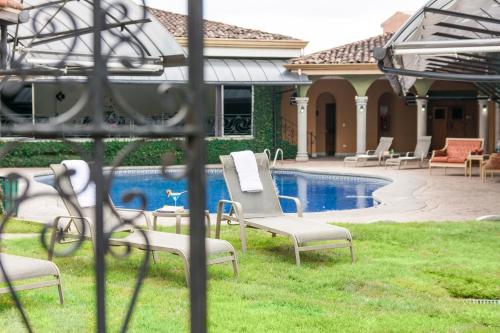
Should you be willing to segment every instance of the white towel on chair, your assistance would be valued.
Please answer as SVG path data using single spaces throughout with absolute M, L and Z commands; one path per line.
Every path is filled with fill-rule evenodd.
M 61 163 L 69 170 L 73 170 L 76 172 L 70 176 L 70 181 L 74 191 L 76 194 L 78 203 L 82 208 L 91 207 L 95 206 L 96 201 L 95 200 L 96 192 L 95 183 L 91 180 L 89 184 L 90 176 L 90 169 L 88 165 L 85 161 L 81 160 L 66 160 Z
M 242 192 L 259 192 L 263 191 L 263 186 L 260 179 L 258 169 L 257 162 L 254 153 L 251 151 L 242 151 L 240 152 L 234 152 L 230 154 L 232 157 L 235 164 L 236 170 L 238 175 L 240 186 Z

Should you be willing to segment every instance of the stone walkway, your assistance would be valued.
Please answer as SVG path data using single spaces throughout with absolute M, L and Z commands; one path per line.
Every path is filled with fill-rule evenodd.
M 337 159 L 316 159 L 308 162 L 287 161 L 280 163 L 279 168 L 294 169 L 308 171 L 333 173 L 347 175 L 364 175 L 380 177 L 392 180 L 391 184 L 376 191 L 373 197 L 382 202 L 379 206 L 365 209 L 319 213 L 308 213 L 304 215 L 320 221 L 330 222 L 367 223 L 381 221 L 407 222 L 444 221 L 470 221 L 486 215 L 500 215 L 500 178 L 489 179 L 483 184 L 477 175 L 471 178 L 464 177 L 462 169 L 448 170 L 448 175 L 444 177 L 444 170 L 436 169 L 430 177 L 427 169 L 406 169 L 402 170 L 392 169 L 377 166 L 357 167 L 344 167 L 342 162 Z M 17 171 L 29 179 L 29 195 L 33 197 L 21 205 L 19 212 L 19 217 L 24 219 L 48 223 L 57 215 L 67 215 L 62 201 L 57 197 L 55 190 L 49 186 L 33 181 L 33 176 L 50 173 L 49 169 L 43 168 L 39 169 L 0 169 L 0 176 L 12 171 Z M 161 224 L 172 225 L 173 221 L 160 220 Z M 213 224 L 216 216 L 212 216 Z M 27 188 L 25 184 L 20 189 Z

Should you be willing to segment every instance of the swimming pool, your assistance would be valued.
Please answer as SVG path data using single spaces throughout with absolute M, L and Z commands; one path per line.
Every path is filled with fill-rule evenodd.
M 286 170 L 273 170 L 273 177 L 279 195 L 298 197 L 301 201 L 305 212 L 317 212 L 365 208 L 374 206 L 376 202 L 372 196 L 374 191 L 390 183 L 389 181 L 375 178 L 347 176 L 330 174 L 320 174 Z M 174 180 L 163 178 L 157 169 L 118 170 L 112 184 L 111 197 L 115 205 L 122 208 L 139 208 L 139 202 L 124 203 L 121 199 L 122 195 L 131 190 L 137 190 L 146 194 L 147 202 L 147 210 L 151 211 L 161 207 L 166 204 L 174 205 L 172 198 L 167 198 L 165 191 L 170 188 L 173 192 L 181 192 L 187 189 L 187 179 Z M 211 212 L 216 212 L 217 202 L 221 199 L 229 199 L 221 169 L 207 169 L 207 209 Z M 281 201 L 284 212 L 295 212 L 294 203 L 289 201 Z M 184 194 L 177 200 L 177 205 L 188 207 L 188 195 Z M 37 180 L 48 184 L 52 184 L 52 177 L 38 177 Z M 179 171 L 167 171 L 174 173 Z

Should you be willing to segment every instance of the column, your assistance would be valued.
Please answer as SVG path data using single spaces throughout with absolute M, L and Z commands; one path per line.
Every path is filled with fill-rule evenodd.
M 308 158 L 307 145 L 307 120 L 308 112 L 307 114 L 308 107 L 308 103 L 309 97 L 296 97 L 295 100 L 296 100 L 298 116 L 297 120 L 297 148 L 298 148 L 296 157 L 296 161 L 308 161 L 309 157 Z
M 427 135 L 427 124 L 428 104 L 428 100 L 425 98 L 417 98 L 417 140 L 419 138 Z
M 484 140 L 484 145 L 485 151 L 487 151 L 488 145 L 488 140 L 487 142 L 488 136 L 488 100 L 478 100 L 479 114 L 478 118 L 479 128 L 479 138 L 483 138 Z
M 496 121 L 495 126 L 495 148 L 500 148 L 500 105 L 499 103 L 495 103 L 496 108 L 495 113 L 496 113 L 495 116 Z
M 357 154 L 362 154 L 366 152 L 366 142 L 367 112 L 367 108 L 368 96 L 356 96 L 355 99 L 356 104 L 357 118 L 357 141 L 356 139 L 357 145 Z

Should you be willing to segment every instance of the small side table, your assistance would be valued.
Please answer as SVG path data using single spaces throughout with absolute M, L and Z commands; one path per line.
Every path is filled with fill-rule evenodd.
M 468 177 L 472 177 L 472 165 L 474 161 L 478 161 L 479 162 L 480 176 L 482 175 L 482 168 L 483 162 L 489 158 L 489 155 L 469 155 L 466 162 L 466 176 Z
M 176 220 L 176 234 L 180 234 L 181 232 L 181 222 L 182 218 L 189 218 L 190 214 L 189 210 L 185 210 L 181 212 L 170 212 L 154 211 L 152 212 L 153 218 L 153 230 L 156 230 L 158 217 L 173 218 L 177 219 Z M 205 210 L 205 220 L 207 224 L 207 236 L 210 237 L 211 230 L 211 224 L 209 212 L 208 210 Z

